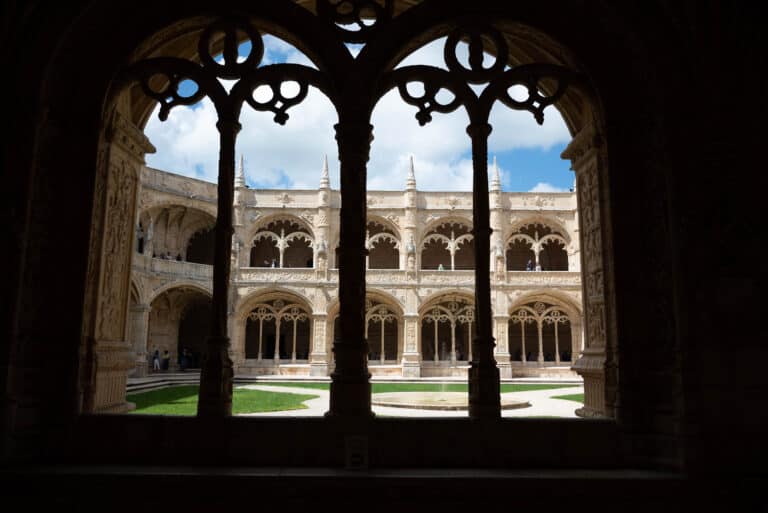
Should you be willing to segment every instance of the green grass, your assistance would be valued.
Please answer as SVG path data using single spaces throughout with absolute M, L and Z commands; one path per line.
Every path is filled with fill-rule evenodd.
M 584 395 L 583 393 L 581 394 L 574 394 L 568 395 L 554 396 L 551 398 L 556 399 L 561 399 L 573 401 L 584 404 Z
M 419 391 L 439 391 L 466 392 L 468 385 L 464 383 L 372 383 L 372 393 Z M 501 384 L 501 393 L 517 392 L 554 389 L 576 387 L 581 385 L 565 384 Z M 305 388 L 309 388 L 323 390 L 329 390 L 331 384 L 327 383 L 274 382 L 259 382 L 258 385 L 269 386 L 279 386 Z
M 177 415 L 192 416 L 196 415 L 199 386 L 195 385 L 188 385 L 161 389 L 152 391 L 128 395 L 127 400 L 136 404 L 136 409 L 130 412 L 136 414 Z M 305 409 L 304 401 L 318 397 L 316 395 L 261 391 L 257 390 L 235 389 L 233 393 L 233 414 L 238 414 Z

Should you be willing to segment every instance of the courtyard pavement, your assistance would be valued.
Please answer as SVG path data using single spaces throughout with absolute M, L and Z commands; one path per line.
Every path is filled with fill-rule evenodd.
M 505 393 L 501 396 L 529 402 L 531 407 L 506 410 L 502 410 L 502 417 L 554 417 L 577 418 L 574 411 L 582 405 L 574 401 L 552 398 L 553 396 L 583 393 L 583 385 L 564 387 L 544 390 Z M 322 416 L 329 410 L 329 391 L 309 388 L 290 387 L 250 384 L 235 387 L 247 389 L 300 394 L 311 394 L 319 397 L 305 401 L 306 409 L 274 412 L 246 414 L 245 416 L 306 417 Z M 386 407 L 373 405 L 373 411 L 377 416 L 398 417 L 467 417 L 467 411 L 447 411 Z

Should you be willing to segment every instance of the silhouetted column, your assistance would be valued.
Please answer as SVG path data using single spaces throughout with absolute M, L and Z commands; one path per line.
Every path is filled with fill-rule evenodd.
M 217 218 L 215 228 L 215 237 L 211 334 L 207 341 L 207 350 L 202 363 L 198 409 L 198 417 L 221 417 L 232 416 L 233 365 L 228 350 L 230 342 L 227 331 L 228 309 L 228 295 L 231 260 L 231 244 L 233 232 L 233 213 L 235 166 L 235 145 L 236 137 L 241 127 L 240 123 L 234 120 L 220 120 L 217 124 L 220 136 Z
M 473 232 L 475 243 L 475 285 L 476 335 L 473 341 L 472 359 L 469 372 L 469 418 L 497 418 L 501 416 L 499 373 L 493 354 L 495 342 L 492 332 L 492 321 L 489 266 L 483 264 L 489 262 L 491 229 L 490 221 L 487 161 L 487 140 L 492 128 L 488 123 L 472 123 L 466 129 L 472 140 L 473 164 Z
M 366 169 L 372 137 L 372 126 L 366 122 L 341 122 L 335 126 L 340 159 L 341 191 L 339 263 L 340 334 L 334 334 L 333 350 L 335 357 L 335 371 L 331 374 L 330 407 L 327 416 L 371 416 L 370 377 L 367 366 L 368 347 L 364 336 L 365 330 L 365 270 L 367 253 L 365 249 L 366 205 Z

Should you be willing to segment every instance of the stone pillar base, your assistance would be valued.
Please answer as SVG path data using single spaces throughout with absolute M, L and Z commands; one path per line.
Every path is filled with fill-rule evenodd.
M 101 413 L 122 413 L 132 409 L 126 401 L 126 390 L 128 373 L 135 368 L 134 354 L 130 349 L 130 345 L 124 341 L 99 340 L 95 345 L 94 351 L 95 361 L 95 380 L 93 404 L 93 411 Z
M 130 377 L 146 377 L 148 374 L 148 364 L 145 358 L 135 360 L 135 365 L 133 371 L 130 372 Z
M 499 353 L 494 356 L 497 362 L 497 366 L 499 370 L 499 374 L 501 379 L 509 379 L 513 377 L 511 362 L 511 356 L 507 353 Z
M 402 364 L 402 377 L 411 378 L 421 378 L 421 365 L 418 363 L 408 362 Z
M 575 362 L 571 369 L 580 375 L 584 380 L 584 406 L 575 411 L 576 415 L 583 417 L 602 417 L 606 416 L 605 400 L 605 351 L 601 348 L 586 348 L 581 357 Z
M 404 353 L 401 361 L 402 373 L 402 377 L 413 378 L 421 378 L 421 363 L 418 353 Z
M 474 361 L 470 363 L 469 376 L 469 417 L 473 419 L 481 419 L 500 418 L 501 414 L 499 370 L 495 365 L 487 363 L 482 364 Z
M 329 367 L 327 361 L 317 361 L 310 363 L 310 376 L 317 377 L 325 377 L 329 375 Z

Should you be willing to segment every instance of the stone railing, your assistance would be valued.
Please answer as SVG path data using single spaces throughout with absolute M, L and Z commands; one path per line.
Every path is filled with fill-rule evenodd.
M 281 283 L 308 282 L 324 281 L 315 269 L 311 268 L 259 268 L 245 267 L 239 269 L 236 275 L 236 279 L 240 282 Z
M 460 286 L 474 286 L 474 270 L 468 270 L 421 270 L 417 272 L 407 272 L 403 270 L 382 270 L 368 269 L 366 273 L 366 283 L 373 285 L 391 285 Z M 236 275 L 237 282 L 245 283 L 338 283 L 338 269 L 333 269 L 323 272 L 310 268 L 240 268 Z M 510 285 L 518 287 L 580 287 L 581 279 L 579 272 L 559 271 L 507 271 L 500 285 Z M 498 286 L 499 282 L 494 282 L 494 286 Z
M 568 271 L 506 271 L 506 284 L 518 286 L 549 286 L 556 287 L 581 286 L 581 273 Z
M 138 254 L 134 255 L 133 266 L 134 271 L 138 271 L 156 275 L 171 276 L 177 278 L 186 278 L 196 280 L 211 280 L 213 275 L 213 266 L 211 265 L 194 263 L 190 262 L 173 260 L 167 260 L 159 258 L 153 258 L 147 255 Z

